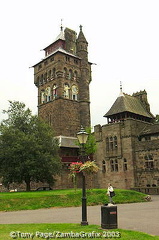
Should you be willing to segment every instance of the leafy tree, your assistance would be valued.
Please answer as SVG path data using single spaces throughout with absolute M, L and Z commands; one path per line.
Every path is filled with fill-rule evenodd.
M 85 145 L 85 150 L 87 155 L 90 155 L 95 153 L 97 148 L 96 141 L 94 135 L 91 131 L 91 127 L 87 127 L 89 128 L 86 128 L 86 132 L 89 134 L 88 137 L 87 141 Z
M 54 137 L 52 129 L 45 123 L 36 116 L 33 116 L 30 109 L 25 109 L 25 104 L 17 101 L 10 101 L 10 105 L 8 110 L 2 111 L 8 114 L 8 118 L 5 120 L 3 120 L 0 126 L 0 173 L 3 178 L 3 182 L 5 186 L 13 182 L 18 183 L 26 182 L 26 190 L 29 191 L 31 181 L 37 181 L 46 182 L 50 184 L 54 184 L 54 176 L 59 173 L 61 168 L 61 164 L 60 159 L 58 154 L 59 150 L 58 141 Z

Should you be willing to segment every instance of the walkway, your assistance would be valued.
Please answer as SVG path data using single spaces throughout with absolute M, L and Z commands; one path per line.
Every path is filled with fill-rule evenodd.
M 117 205 L 118 213 L 118 228 L 125 229 L 140 231 L 150 234 L 159 236 L 159 230 L 158 226 L 159 220 L 159 195 L 155 195 L 157 196 L 152 196 L 152 202 L 141 203 L 125 204 L 121 204 Z M 35 210 L 31 210 L 11 212 L 0 212 L 0 224 L 7 224 L 30 223 L 81 223 L 81 207 L 70 207 L 68 208 L 56 208 Z M 88 214 L 88 220 L 89 224 L 101 225 L 101 206 L 87 206 Z

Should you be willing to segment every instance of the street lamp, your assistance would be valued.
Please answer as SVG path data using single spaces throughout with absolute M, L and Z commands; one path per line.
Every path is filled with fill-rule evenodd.
M 81 225 L 88 225 L 87 218 L 87 204 L 86 191 L 85 180 L 85 176 L 82 171 L 82 220 Z M 81 146 L 81 160 L 83 164 L 86 160 L 84 145 L 86 144 L 88 137 L 88 133 L 86 132 L 85 131 L 81 125 L 81 129 L 80 132 L 77 133 L 77 137 L 79 142 Z

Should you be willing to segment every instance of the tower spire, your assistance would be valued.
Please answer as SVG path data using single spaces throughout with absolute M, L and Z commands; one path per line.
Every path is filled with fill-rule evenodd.
M 122 96 L 124 96 L 122 89 L 122 82 L 120 80 L 120 92 L 119 97 Z
M 63 31 L 63 27 L 62 22 L 63 24 L 63 19 L 61 19 L 61 24 L 60 28 L 61 32 Z

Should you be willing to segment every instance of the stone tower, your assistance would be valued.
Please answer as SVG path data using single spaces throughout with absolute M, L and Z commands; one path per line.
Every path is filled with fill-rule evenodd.
M 38 89 L 38 115 L 50 124 L 54 131 L 56 136 L 75 137 L 81 126 L 86 127 L 90 126 L 90 110 L 89 87 L 91 79 L 91 64 L 88 60 L 88 49 L 87 51 L 88 44 L 82 30 L 82 26 L 80 26 L 80 31 L 78 37 L 75 31 L 67 28 L 63 31 L 63 27 L 61 25 L 61 30 L 55 41 L 45 48 L 45 56 L 43 60 L 34 65 L 34 82 Z

